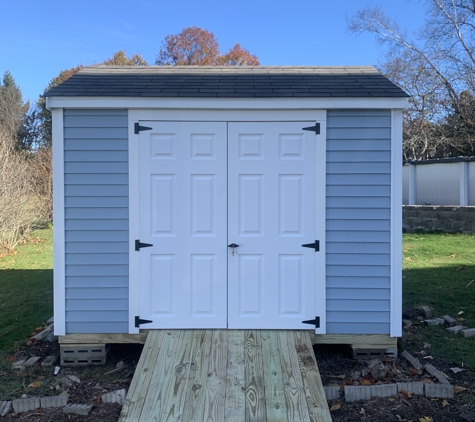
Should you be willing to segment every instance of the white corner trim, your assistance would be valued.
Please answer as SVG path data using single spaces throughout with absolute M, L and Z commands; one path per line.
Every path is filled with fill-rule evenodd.
M 140 231 L 140 224 L 139 189 L 140 185 L 139 172 L 139 135 L 134 134 L 134 123 L 138 121 L 139 113 L 129 111 L 128 116 L 128 141 L 129 161 L 128 165 L 129 181 L 129 334 L 135 334 L 139 333 L 139 328 L 135 327 L 135 316 L 140 315 L 139 292 L 140 262 L 139 258 L 140 254 L 135 251 L 135 239 L 139 239 Z
M 68 108 L 121 108 L 136 109 L 140 108 L 171 109 L 209 109 L 220 110 L 227 109 L 231 110 L 244 109 L 254 110 L 267 109 L 282 109 L 286 110 L 293 109 L 339 109 L 343 108 L 360 109 L 403 109 L 407 107 L 408 98 L 393 98 L 359 97 L 337 98 L 333 97 L 325 98 L 187 98 L 165 97 L 161 98 L 147 97 L 68 97 L 47 97 L 48 108 L 52 110 L 59 107 Z
M 323 185 L 323 189 L 321 198 L 316 197 L 316 220 L 317 222 L 316 237 L 320 242 L 320 251 L 316 253 L 316 263 L 317 273 L 316 285 L 320 287 L 316 289 L 316 315 L 320 317 L 320 327 L 315 330 L 315 334 L 326 334 L 326 250 L 326 145 L 327 141 L 326 130 L 326 110 L 322 120 L 317 120 L 320 125 L 320 134 L 316 136 L 316 179 L 317 186 Z M 320 283 L 324 283 L 322 287 Z
M 54 333 L 61 336 L 66 334 L 66 327 L 65 316 L 66 308 L 65 304 L 66 296 L 65 287 L 65 232 L 64 169 L 64 135 L 63 108 L 52 110 L 53 159 L 53 222 L 54 264 L 53 274 L 54 284 Z
M 403 121 L 402 110 L 392 110 L 391 117 L 391 222 L 391 258 L 390 262 L 391 268 L 390 275 L 391 279 L 390 284 L 390 337 L 400 337 L 402 334 L 402 233 L 402 137 L 402 127 Z
M 466 162 L 460 162 L 460 178 L 459 176 L 460 184 L 460 200 L 459 202 L 460 206 L 469 206 L 470 203 L 469 198 L 470 194 L 469 189 L 469 163 L 465 161 Z

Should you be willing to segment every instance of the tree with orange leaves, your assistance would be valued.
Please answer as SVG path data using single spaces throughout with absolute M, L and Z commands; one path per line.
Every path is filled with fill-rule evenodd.
M 250 65 L 260 65 L 257 56 L 250 54 L 248 50 L 242 48 L 240 44 L 236 44 L 226 53 L 222 55 L 219 50 L 219 45 L 213 33 L 198 27 L 189 27 L 183 29 L 179 34 L 166 36 L 156 60 L 156 65 L 194 65 L 198 66 L 235 65 L 241 66 Z

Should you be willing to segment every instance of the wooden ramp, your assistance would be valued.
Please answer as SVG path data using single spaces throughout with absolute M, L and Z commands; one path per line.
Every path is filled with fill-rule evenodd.
M 331 419 L 308 331 L 242 330 L 150 330 L 118 422 L 179 421 L 185 422 L 262 421 L 283 421 L 302 422 L 331 421 Z

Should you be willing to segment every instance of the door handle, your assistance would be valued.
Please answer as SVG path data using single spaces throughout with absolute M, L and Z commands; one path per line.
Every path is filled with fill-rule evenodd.
M 237 248 L 240 246 L 234 243 L 231 244 L 229 244 L 228 247 L 232 248 L 235 249 L 233 248 Z

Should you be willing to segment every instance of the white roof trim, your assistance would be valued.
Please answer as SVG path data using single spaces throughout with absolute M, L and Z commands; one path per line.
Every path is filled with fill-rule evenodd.
M 160 98 L 126 97 L 62 97 L 47 97 L 47 109 L 52 110 L 58 108 L 102 108 L 141 109 L 147 108 L 162 109 L 340 109 L 344 108 L 353 109 L 406 109 L 409 100 L 403 97 L 389 98 L 381 97 L 301 98 L 226 98 L 219 99 L 215 98 L 188 98 L 164 97 Z

